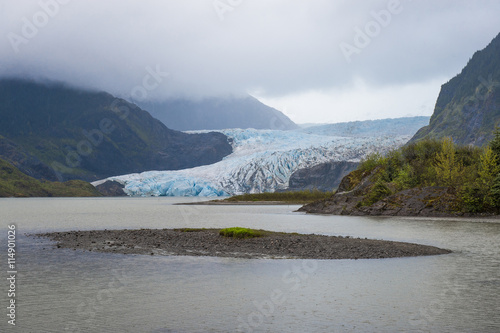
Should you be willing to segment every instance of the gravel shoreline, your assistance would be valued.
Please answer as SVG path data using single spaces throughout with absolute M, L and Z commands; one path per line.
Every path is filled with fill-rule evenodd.
M 204 229 L 196 231 L 187 232 L 180 229 L 141 229 L 139 230 L 105 230 L 83 231 L 56 232 L 37 234 L 32 236 L 47 238 L 58 243 L 54 247 L 85 250 L 89 251 L 128 254 L 208 256 L 240 258 L 310 259 L 371 259 L 418 256 L 446 254 L 452 251 L 435 247 L 410 243 L 365 239 L 337 236 L 326 236 L 322 235 L 268 232 L 263 237 L 242 239 L 229 238 L 219 235 L 219 229 Z

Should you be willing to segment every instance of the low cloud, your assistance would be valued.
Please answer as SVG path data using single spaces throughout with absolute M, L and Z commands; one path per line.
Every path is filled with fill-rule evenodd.
M 250 92 L 270 101 L 306 95 L 311 92 L 348 96 L 347 91 L 362 93 L 358 82 L 362 82 L 372 95 L 384 87 L 406 87 L 435 83 L 437 79 L 449 78 L 458 73 L 475 51 L 485 47 L 500 30 L 500 1 L 410 1 L 378 0 L 374 1 L 286 0 L 224 0 L 148 1 L 112 0 L 99 2 L 59 0 L 1 1 L 0 76 L 22 76 L 63 81 L 79 86 L 104 90 L 125 97 L 130 96 L 131 89 L 140 83 L 148 68 L 159 68 L 170 75 L 149 97 L 159 99 L 174 96 L 196 97 L 211 95 L 239 94 Z M 349 45 L 357 49 L 346 56 L 345 45 Z

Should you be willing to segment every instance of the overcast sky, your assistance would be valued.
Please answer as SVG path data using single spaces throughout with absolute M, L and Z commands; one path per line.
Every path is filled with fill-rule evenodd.
M 114 0 L 89 1 L 77 0 L 48 0 L 28 1 L 0 0 L 0 76 L 28 76 L 32 78 L 64 81 L 74 85 L 108 91 L 119 96 L 154 99 L 183 96 L 192 97 L 249 93 L 286 114 L 297 123 L 321 123 L 420 115 L 431 115 L 441 85 L 460 72 L 474 52 L 483 48 L 500 32 L 500 1 L 474 0 L 395 0 L 171 0 L 146 1 Z

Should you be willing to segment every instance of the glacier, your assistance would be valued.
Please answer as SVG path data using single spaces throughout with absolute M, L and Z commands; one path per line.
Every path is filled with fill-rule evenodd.
M 406 143 L 413 133 L 406 135 L 384 135 L 369 137 L 356 137 L 321 135 L 291 131 L 244 129 L 228 129 L 217 131 L 226 135 L 233 148 L 233 152 L 217 163 L 188 169 L 169 171 L 150 171 L 111 177 L 92 184 L 97 185 L 107 180 L 116 181 L 124 185 L 124 191 L 130 196 L 185 196 L 218 197 L 246 193 L 272 192 L 287 189 L 290 175 L 299 169 L 330 161 L 347 161 L 358 162 L 367 155 L 376 152 L 383 154 Z M 195 131 L 198 133 L 207 131 Z
M 429 124 L 430 118 L 429 116 L 415 116 L 413 117 L 407 117 L 383 119 L 346 122 L 340 123 L 313 125 L 297 129 L 295 131 L 312 134 L 323 135 L 357 137 L 395 136 L 415 134 L 419 129 Z

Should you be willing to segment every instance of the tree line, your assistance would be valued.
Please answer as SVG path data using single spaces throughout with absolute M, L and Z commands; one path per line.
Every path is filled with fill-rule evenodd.
M 372 154 L 362 161 L 358 169 L 358 174 L 362 173 L 371 172 L 377 168 L 374 179 L 374 183 L 362 204 L 369 205 L 393 193 L 400 191 L 417 187 L 440 186 L 452 188 L 456 194 L 456 209 L 471 213 L 490 212 L 500 212 L 500 129 L 496 129 L 493 139 L 484 147 L 454 145 L 452 138 L 448 137 L 440 140 L 430 139 L 415 142 L 390 152 L 384 156 L 377 154 Z

